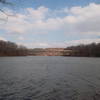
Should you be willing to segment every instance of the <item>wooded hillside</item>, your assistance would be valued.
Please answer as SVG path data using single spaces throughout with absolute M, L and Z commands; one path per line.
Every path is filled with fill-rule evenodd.
M 28 52 L 27 48 L 23 46 L 20 46 L 12 42 L 6 41 L 4 41 L 0 40 L 0 56 L 26 56 Z

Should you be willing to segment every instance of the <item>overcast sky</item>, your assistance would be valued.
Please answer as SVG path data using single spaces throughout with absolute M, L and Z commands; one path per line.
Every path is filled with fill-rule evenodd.
M 0 20 L 0 40 L 5 40 L 15 42 L 19 44 L 22 44 L 28 47 L 36 48 L 59 47 L 66 47 L 72 45 L 82 44 L 82 43 L 86 44 L 94 42 L 98 43 L 99 41 L 100 43 L 100 0 L 8 0 L 11 1 L 13 4 L 13 6 L 5 6 L 0 4 L 1 8 L 4 9 L 7 14 L 12 16 L 8 16 L 8 20 L 7 21 L 7 16 L 1 12 L 0 13 L 0 19 L 4 19 L 2 20 Z

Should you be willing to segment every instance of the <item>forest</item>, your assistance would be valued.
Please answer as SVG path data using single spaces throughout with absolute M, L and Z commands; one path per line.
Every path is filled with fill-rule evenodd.
M 65 50 L 72 50 L 72 53 L 71 51 L 70 56 L 74 56 L 85 57 L 100 57 L 100 43 L 92 43 L 90 44 L 85 45 L 83 44 L 76 46 L 71 46 L 66 48 Z
M 34 49 L 36 48 L 32 49 L 29 49 L 22 45 L 18 45 L 15 43 L 8 41 L 6 41 L 0 40 L 0 56 L 27 56 L 31 55 L 32 56 L 36 56 L 43 55 L 41 51 L 42 49 Z M 63 48 L 63 51 L 60 52 L 63 52 L 63 56 L 70 56 L 85 57 L 100 57 L 100 43 L 96 44 L 97 43 L 93 43 L 86 45 L 82 44 L 77 46 L 72 46 L 65 48 Z M 53 53 L 52 54 L 52 56 L 56 55 L 54 53 L 55 49 L 52 49 L 52 50 L 50 48 L 46 49 L 46 50 L 47 51 L 43 53 L 47 53 L 48 56 L 49 52 Z M 61 53 L 57 53 L 59 54 L 55 56 L 60 56 L 62 55 L 58 55 Z M 56 48 L 56 51 L 60 49 L 58 48 Z M 65 49 L 67 51 L 69 52 L 64 52 Z M 35 54 L 37 50 L 38 54 Z M 65 54 L 70 53 L 67 55 Z M 44 51 L 45 49 L 43 49 Z
M 4 41 L 0 40 L 0 56 L 26 56 L 28 52 L 28 49 L 25 47 L 21 45 L 20 46 L 12 42 L 8 41 Z

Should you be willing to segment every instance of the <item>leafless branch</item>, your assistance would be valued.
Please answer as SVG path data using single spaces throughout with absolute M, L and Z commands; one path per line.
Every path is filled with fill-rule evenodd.
M 7 21 L 9 16 L 13 16 L 15 15 L 11 15 L 7 13 L 2 9 L 0 9 L 0 12 L 4 14 L 6 17 L 7 18 L 0 18 L 0 20 L 5 21 Z M 12 5 L 12 3 L 11 2 L 7 2 L 7 0 L 0 0 L 0 4 L 1 3 L 5 5 Z
M 0 0 L 0 3 L 8 5 L 12 5 L 12 3 L 10 2 L 5 1 L 7 0 Z

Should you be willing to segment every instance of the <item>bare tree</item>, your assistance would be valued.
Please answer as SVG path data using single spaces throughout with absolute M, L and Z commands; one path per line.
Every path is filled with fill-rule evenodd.
M 3 8 L 0 8 L 0 14 L 2 17 L 1 16 L 0 21 L 6 22 L 8 20 L 8 16 L 11 16 L 4 11 L 6 10 L 3 10 Z M 7 1 L 8 0 L 0 0 L 0 4 L 2 4 L 2 7 L 5 7 L 6 5 L 10 5 L 11 7 L 12 3 Z
M 72 50 L 71 56 L 81 56 L 94 57 L 100 57 L 100 43 L 96 44 L 97 43 L 94 43 L 86 45 L 81 45 L 68 47 L 67 46 L 66 50 Z
M 0 3 L 8 5 L 11 5 L 13 3 L 6 1 L 8 0 L 0 0 Z
M 4 41 L 0 40 L 0 56 L 27 56 L 28 54 L 28 49 L 26 47 L 22 46 L 20 46 L 12 42 L 8 41 Z

